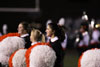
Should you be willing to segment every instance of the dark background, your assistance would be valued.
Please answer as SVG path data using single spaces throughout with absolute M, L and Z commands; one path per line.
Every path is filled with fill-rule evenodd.
M 8 28 L 9 32 L 15 32 L 17 31 L 17 27 L 19 23 L 19 22 L 24 20 L 29 22 L 29 23 L 34 21 L 36 22 L 43 23 L 41 24 L 45 25 L 45 23 L 48 19 L 52 19 L 55 22 L 57 22 L 58 19 L 62 17 L 75 19 L 81 17 L 84 10 L 85 11 L 86 11 L 89 18 L 90 19 L 92 18 L 99 19 L 100 15 L 100 1 L 98 0 L 40 0 L 40 12 L 0 12 L 0 29 L 2 32 L 2 26 L 4 23 L 8 24 Z M 0 0 L 0 7 L 17 8 L 34 8 L 35 6 L 35 0 Z

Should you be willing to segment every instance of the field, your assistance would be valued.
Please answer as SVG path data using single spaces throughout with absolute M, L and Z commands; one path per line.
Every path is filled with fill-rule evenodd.
M 78 61 L 78 54 L 76 49 L 74 48 L 69 48 L 71 49 L 67 49 L 66 52 L 64 60 L 64 67 L 77 67 Z

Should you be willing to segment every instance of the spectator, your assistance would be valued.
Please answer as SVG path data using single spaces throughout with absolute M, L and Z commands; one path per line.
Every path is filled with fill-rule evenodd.
M 63 66 L 63 59 L 64 55 L 62 46 L 61 45 L 61 44 L 64 40 L 65 36 L 64 35 L 64 31 L 55 23 L 49 23 L 46 29 L 46 36 L 50 37 L 50 43 L 52 47 L 56 53 L 57 58 L 55 64 L 55 66 L 53 67 L 59 67 Z
M 29 32 L 31 32 L 27 30 L 29 30 L 28 23 L 24 21 L 23 21 L 19 23 L 18 28 L 18 32 L 20 35 L 20 37 L 24 38 L 25 42 L 26 42 L 25 47 L 25 48 L 29 48 L 31 45 Z

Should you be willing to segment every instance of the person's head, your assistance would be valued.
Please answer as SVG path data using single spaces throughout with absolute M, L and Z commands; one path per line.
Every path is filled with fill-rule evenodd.
M 83 21 L 80 26 L 80 32 L 83 32 L 88 31 L 88 23 L 89 22 Z
M 18 28 L 18 33 L 20 34 L 24 34 L 28 33 L 28 23 L 23 21 L 19 23 Z
M 60 26 L 59 26 L 55 23 L 49 23 L 46 29 L 46 35 L 49 37 L 55 37 L 56 36 L 61 39 L 65 39 L 62 37 L 65 36 L 64 32 L 61 28 Z
M 43 33 L 42 35 L 42 32 L 37 29 L 32 29 L 31 32 L 30 38 L 31 42 L 37 41 L 36 42 L 40 41 L 41 42 L 45 42 L 45 37 Z

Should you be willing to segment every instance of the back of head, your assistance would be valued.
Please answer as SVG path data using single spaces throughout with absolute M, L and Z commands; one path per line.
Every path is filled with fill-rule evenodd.
M 42 32 L 37 29 L 32 29 L 31 33 L 34 39 L 39 42 L 45 42 L 45 37 L 43 33 L 42 35 Z
M 52 48 L 46 45 L 41 45 L 34 47 L 31 52 L 30 55 L 30 67 L 53 67 L 56 59 L 56 55 Z
M 93 50 L 88 50 L 84 52 L 79 61 L 79 63 L 78 67 L 100 67 L 100 49 L 91 49 Z

